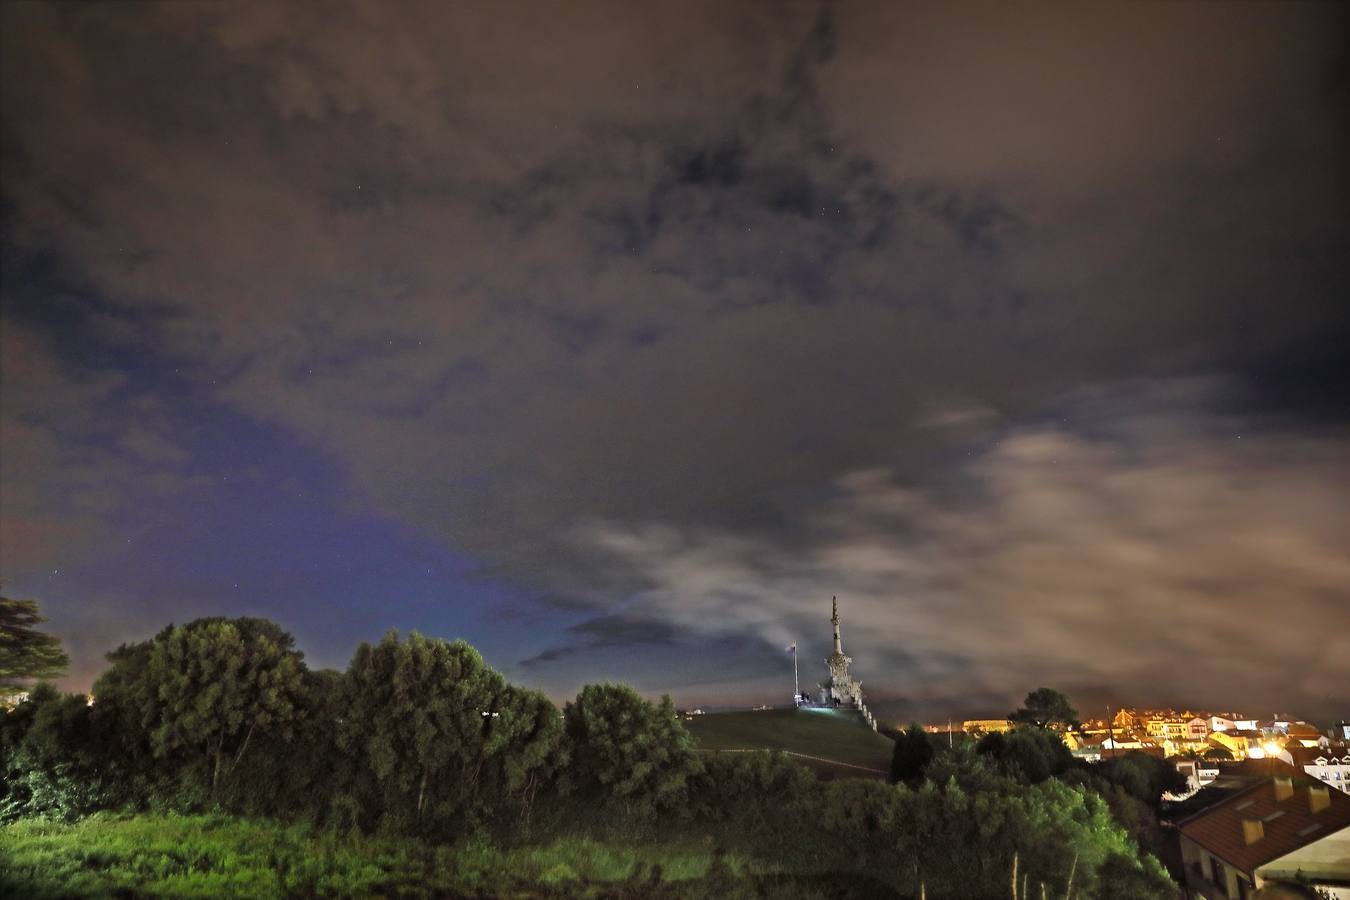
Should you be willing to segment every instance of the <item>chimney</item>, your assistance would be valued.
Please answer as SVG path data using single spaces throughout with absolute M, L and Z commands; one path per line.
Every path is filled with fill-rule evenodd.
M 1245 845 L 1249 846 L 1258 842 L 1264 837 L 1264 830 L 1262 821 L 1257 819 L 1243 819 L 1242 822 L 1244 841 Z
M 1322 785 L 1318 786 L 1309 786 L 1308 790 L 1309 810 L 1310 814 L 1315 814 L 1329 807 L 1330 803 L 1329 787 Z
M 1291 778 L 1287 776 L 1277 776 L 1274 780 L 1274 797 L 1277 802 L 1281 802 L 1293 796 L 1293 786 Z

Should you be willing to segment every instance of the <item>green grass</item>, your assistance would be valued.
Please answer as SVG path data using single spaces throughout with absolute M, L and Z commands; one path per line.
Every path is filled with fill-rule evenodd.
M 706 848 L 608 846 L 585 838 L 562 838 L 542 846 L 503 850 L 481 840 L 439 847 L 408 839 L 380 838 L 345 839 L 271 821 L 217 816 L 146 815 L 126 818 L 99 815 L 71 824 L 27 820 L 1 828 L 0 885 L 27 897 L 115 897 L 124 895 L 175 897 L 373 896 L 461 896 L 531 885 L 554 886 L 571 882 L 608 882 L 646 876 L 660 863 L 662 880 L 701 878 L 707 874 L 714 858 Z M 729 856 L 726 861 L 733 873 L 748 871 L 745 860 Z
M 525 847 L 501 847 L 481 839 L 439 846 L 408 838 L 339 837 L 302 826 L 219 815 L 142 815 L 129 817 L 100 814 L 71 824 L 28 820 L 0 827 L 0 895 L 47 900 L 58 898 L 163 897 L 167 898 L 378 897 L 425 898 L 512 897 L 771 897 L 894 896 L 882 884 L 843 873 L 797 873 L 738 854 L 715 854 L 708 840 L 675 837 L 652 844 L 595 841 L 585 837 L 564 837 Z
M 697 738 L 700 750 L 780 750 L 833 761 L 847 765 L 835 766 L 802 759 L 824 775 L 884 777 L 889 770 L 894 742 L 868 728 L 857 713 L 844 710 L 796 709 L 718 713 L 692 717 L 685 725 Z

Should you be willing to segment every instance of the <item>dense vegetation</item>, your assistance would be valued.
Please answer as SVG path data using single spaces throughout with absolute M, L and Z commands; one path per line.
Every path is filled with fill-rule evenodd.
M 934 751 L 919 728 L 897 745 L 898 784 L 852 777 L 826 782 L 780 753 L 700 754 L 668 699 L 652 705 L 624 685 L 589 685 L 561 711 L 540 694 L 510 685 L 467 644 L 391 633 L 376 645 L 361 644 L 346 672 L 308 670 L 288 634 L 269 621 L 205 619 L 165 629 L 148 641 L 118 648 L 94 688 L 95 703 L 42 686 L 0 720 L 0 842 L 8 851 L 1 888 L 23 895 L 456 896 L 1001 896 L 1108 897 L 1167 897 L 1173 889 L 1155 859 L 1138 851 L 1148 832 L 1133 802 L 1148 808 L 1162 775 L 1125 761 L 1092 772 L 1071 767 L 1057 736 L 1031 723 L 988 745 Z

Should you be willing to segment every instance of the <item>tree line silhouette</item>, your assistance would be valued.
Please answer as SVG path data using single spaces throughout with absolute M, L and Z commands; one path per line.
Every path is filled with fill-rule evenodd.
M 88 698 L 41 685 L 0 720 L 0 820 L 40 817 L 73 819 L 99 811 L 215 811 L 305 823 L 341 834 L 396 833 L 444 844 L 477 833 L 517 844 L 564 832 L 657 843 L 681 834 L 809 868 L 881 879 L 917 896 L 1006 896 L 1010 876 L 1045 887 L 1053 897 L 1159 897 L 1173 892 L 1170 880 L 1148 852 L 1148 810 L 1162 777 L 1133 763 L 1090 769 L 1075 765 L 1052 734 L 1032 723 L 987 746 L 933 747 L 920 727 L 898 735 L 893 783 L 852 777 L 826 782 L 780 753 L 698 754 L 669 697 L 652 704 L 623 684 L 591 684 L 561 709 L 539 692 L 511 685 L 467 643 L 393 632 L 358 647 L 346 671 L 311 670 L 282 627 L 261 618 L 207 618 L 165 628 L 151 639 L 118 647 Z

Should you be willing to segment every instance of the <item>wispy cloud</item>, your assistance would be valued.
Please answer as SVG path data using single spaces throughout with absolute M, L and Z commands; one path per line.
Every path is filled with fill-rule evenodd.
M 1083 392 L 1061 407 L 1096 410 L 1090 432 L 1064 421 L 1017 427 L 938 482 L 906 487 L 883 469 L 856 471 L 836 481 L 836 496 L 809 512 L 804 536 L 789 544 L 719 529 L 592 523 L 576 534 L 585 549 L 609 560 L 621 578 L 644 584 L 623 610 L 705 636 L 752 635 L 774 646 L 805 637 L 823 649 L 823 608 L 832 593 L 841 596 L 847 642 L 865 678 L 917 700 L 1001 691 L 1009 695 L 1044 682 L 1074 686 L 1110 684 L 1139 698 L 1200 703 L 1294 704 L 1326 711 L 1350 698 L 1350 639 L 1328 625 L 1342 617 L 1350 583 L 1350 433 L 1289 434 L 1249 418 L 1212 411 L 1219 383 L 1162 381 Z

